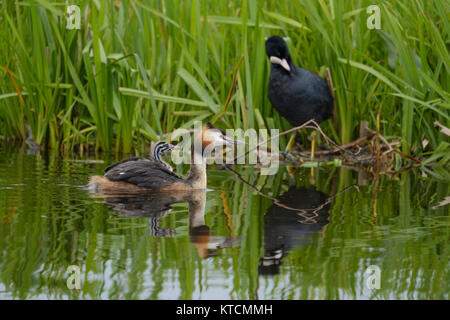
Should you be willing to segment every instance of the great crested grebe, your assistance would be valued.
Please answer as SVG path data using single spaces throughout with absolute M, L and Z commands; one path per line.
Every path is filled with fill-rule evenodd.
M 291 58 L 286 42 L 280 36 L 273 36 L 266 40 L 266 53 L 271 63 L 268 91 L 268 97 L 273 107 L 278 111 L 280 115 L 287 119 L 293 127 L 299 126 L 310 120 L 313 120 L 318 123 L 326 120 L 332 116 L 333 112 L 333 99 L 330 88 L 324 79 L 313 72 L 309 70 L 296 67 Z M 288 149 L 292 145 L 295 134 L 291 138 Z M 314 139 L 312 147 L 313 149 L 316 141 Z
M 156 160 L 141 158 L 135 158 L 127 159 L 112 165 L 105 170 L 104 176 L 92 176 L 88 186 L 90 190 L 99 191 L 126 192 L 146 191 L 150 190 L 159 191 L 206 189 L 206 158 L 208 155 L 204 151 L 213 149 L 217 146 L 231 146 L 240 142 L 227 137 L 225 133 L 208 123 L 207 125 L 203 126 L 199 133 L 195 136 L 191 151 L 191 165 L 188 176 L 185 180 L 181 178 Z

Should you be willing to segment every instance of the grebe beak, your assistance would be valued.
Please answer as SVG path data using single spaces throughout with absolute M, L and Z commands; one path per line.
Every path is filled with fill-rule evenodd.
M 236 144 L 239 145 L 247 145 L 247 143 L 239 140 L 235 140 L 227 136 L 223 136 L 224 141 L 226 146 L 232 146 Z

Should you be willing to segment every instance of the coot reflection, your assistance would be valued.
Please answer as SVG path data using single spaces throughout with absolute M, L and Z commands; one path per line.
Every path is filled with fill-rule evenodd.
M 264 256 L 260 261 L 259 274 L 266 275 L 273 275 L 279 273 L 282 259 L 287 255 L 288 251 L 303 246 L 309 245 L 317 234 L 324 226 L 328 224 L 329 210 L 330 209 L 329 196 L 317 190 L 313 187 L 308 189 L 291 186 L 288 191 L 278 198 L 278 204 L 273 204 L 268 210 L 264 218 Z

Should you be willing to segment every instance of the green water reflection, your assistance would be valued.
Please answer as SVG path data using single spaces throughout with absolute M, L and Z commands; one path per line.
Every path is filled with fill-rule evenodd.
M 342 168 L 315 170 L 315 187 L 310 184 L 309 169 L 297 170 L 295 186 L 284 167 L 275 176 L 260 176 L 253 167 L 236 167 L 242 178 L 263 192 L 263 196 L 231 172 L 217 167 L 208 171 L 208 191 L 185 195 L 148 195 L 136 197 L 96 197 L 81 188 L 92 174 L 98 174 L 113 160 L 104 158 L 104 163 L 89 163 L 76 156 L 61 159 L 58 154 L 29 155 L 23 150 L 2 147 L 0 151 L 0 298 L 7 299 L 291 299 L 449 299 L 450 218 L 448 204 L 439 206 L 449 196 L 450 184 L 447 180 L 431 176 L 424 178 L 419 170 L 402 173 L 394 179 L 382 175 L 376 193 L 374 181 L 368 180 L 357 188 L 351 186 L 358 183 L 358 173 Z M 69 265 L 78 265 L 81 271 L 81 290 L 71 290 L 66 286 Z M 366 283 L 370 274 L 365 271 L 373 264 L 381 269 L 380 289 L 369 289 Z

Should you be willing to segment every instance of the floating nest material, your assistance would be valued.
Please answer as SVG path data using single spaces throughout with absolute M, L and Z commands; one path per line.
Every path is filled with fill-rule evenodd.
M 302 125 L 283 132 L 278 135 L 260 143 L 256 148 L 249 150 L 246 154 L 254 150 L 259 146 L 266 143 L 270 140 L 280 136 L 306 128 L 314 129 L 319 132 L 326 142 L 326 146 L 321 146 L 319 150 L 316 150 L 312 159 L 310 150 L 304 150 L 299 147 L 295 148 L 290 151 L 279 154 L 272 153 L 273 156 L 278 156 L 281 162 L 290 166 L 309 167 L 340 166 L 350 169 L 371 174 L 378 176 L 381 173 L 393 176 L 421 165 L 420 160 L 404 153 L 399 150 L 400 141 L 396 140 L 390 142 L 377 131 L 373 130 L 368 127 L 368 122 L 364 121 L 360 123 L 360 137 L 352 142 L 342 145 L 336 144 L 333 140 L 326 136 L 314 120 L 311 120 Z M 399 168 L 396 159 L 395 154 L 407 161 L 402 161 L 405 165 Z

